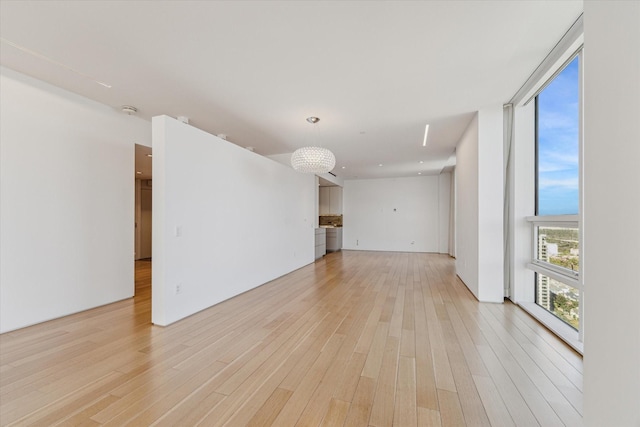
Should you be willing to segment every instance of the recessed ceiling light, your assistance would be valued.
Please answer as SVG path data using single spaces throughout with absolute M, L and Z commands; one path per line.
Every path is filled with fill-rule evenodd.
M 384 165 L 380 163 L 378 166 L 381 167 Z
M 425 162 L 421 161 L 418 163 L 422 164 Z
M 429 125 L 428 123 L 425 127 L 425 130 L 423 142 L 422 146 L 425 147 L 426 147 L 427 139 L 429 129 Z
M 418 175 L 422 175 L 422 173 L 420 172 L 418 172 Z
M 346 166 L 342 166 L 342 169 L 346 169 Z

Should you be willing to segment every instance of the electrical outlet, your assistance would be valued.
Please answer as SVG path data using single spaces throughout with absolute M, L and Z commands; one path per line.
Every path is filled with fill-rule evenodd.
M 181 294 L 183 289 L 182 284 L 183 283 L 177 283 L 175 289 L 175 294 Z

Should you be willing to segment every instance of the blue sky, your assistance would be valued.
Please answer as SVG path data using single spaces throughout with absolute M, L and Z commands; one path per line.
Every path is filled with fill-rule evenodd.
M 579 105 L 578 58 L 576 57 L 538 96 L 538 215 L 578 214 L 578 151 Z

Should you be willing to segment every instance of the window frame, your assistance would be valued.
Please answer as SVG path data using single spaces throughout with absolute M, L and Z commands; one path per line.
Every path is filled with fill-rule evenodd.
M 527 221 L 531 223 L 532 229 L 532 258 L 527 267 L 537 273 L 543 274 L 578 289 L 582 292 L 582 285 L 580 279 L 580 267 L 575 271 L 543 261 L 539 260 L 536 255 L 538 252 L 538 228 L 542 226 L 547 227 L 574 228 L 578 229 L 579 236 L 581 234 L 580 229 L 578 215 L 569 215 L 553 216 L 536 216 L 526 217 Z
M 508 275 L 509 298 L 522 309 L 537 320 L 580 354 L 585 350 L 582 340 L 583 328 L 580 333 L 546 310 L 535 303 L 535 272 L 527 267 L 532 257 L 532 226 L 525 218 L 535 215 L 535 158 L 535 97 L 578 51 L 583 58 L 580 62 L 580 88 L 583 94 L 582 70 L 584 65 L 584 52 L 580 52 L 584 45 L 584 20 L 581 14 L 505 105 L 505 115 L 511 123 L 511 133 L 505 136 L 505 146 L 508 150 L 506 177 L 508 184 L 507 202 L 508 240 L 506 247 L 509 268 Z M 583 198 L 581 190 L 579 220 L 583 225 Z M 589 293 L 587 289 L 583 291 L 585 304 L 580 305 L 581 309 L 588 304 Z M 583 127 L 582 103 L 580 109 L 580 133 Z M 582 257 L 584 239 L 581 238 L 579 248 Z M 583 189 L 583 177 L 580 169 L 580 188 Z M 582 146 L 580 148 L 580 163 L 583 164 Z
M 584 103 L 583 88 L 583 76 L 584 50 L 582 45 L 577 51 L 567 57 L 561 66 L 557 67 L 550 78 L 545 82 L 535 94 L 534 122 L 534 207 L 536 215 L 525 217 L 531 228 L 531 261 L 525 265 L 527 269 L 534 272 L 534 279 L 531 284 L 533 288 L 533 295 L 537 294 L 537 274 L 541 274 L 575 288 L 579 291 L 579 310 L 580 326 L 577 330 L 578 334 L 578 340 L 581 344 L 584 339 L 584 308 L 585 292 L 582 272 L 584 267 L 583 258 L 583 179 L 583 107 Z M 578 61 L 578 199 L 578 215 L 537 215 L 539 206 L 538 168 L 539 164 L 539 133 L 538 96 L 576 57 Z M 538 226 L 577 228 L 579 237 L 578 247 L 581 259 L 577 272 L 542 261 L 537 259 L 538 247 Z M 542 310 L 547 311 L 544 307 L 538 305 L 534 299 L 534 304 Z M 571 328 L 574 328 L 569 324 L 560 319 L 559 320 Z M 549 311 L 550 315 L 555 315 Z

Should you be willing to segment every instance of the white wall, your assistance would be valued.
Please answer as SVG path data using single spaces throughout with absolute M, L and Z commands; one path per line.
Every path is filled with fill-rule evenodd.
M 108 107 L 5 68 L 0 68 L 0 229 L 0 332 L 5 332 L 130 297 L 134 292 L 134 143 L 150 145 L 150 123 L 140 119 L 124 115 Z
M 451 173 L 443 173 L 438 176 L 438 210 L 439 208 L 438 227 L 439 253 L 445 254 L 449 254 L 450 223 L 451 199 Z
M 457 201 L 456 186 L 456 171 L 454 168 L 450 175 L 450 200 L 449 207 L 450 205 L 449 216 L 449 232 L 448 239 L 449 243 L 448 254 L 455 258 L 456 256 L 456 249 L 455 245 L 456 241 L 456 216 L 457 218 L 456 209 Z
M 478 188 L 479 193 L 478 204 L 479 282 L 479 297 L 480 301 L 503 302 L 505 293 L 504 288 L 504 171 L 503 109 L 501 105 L 496 107 L 482 109 L 478 111 L 479 133 L 479 140 L 478 161 L 479 165 Z
M 456 198 L 457 202 L 456 217 L 456 267 L 458 275 L 480 301 L 495 302 L 502 302 L 504 297 L 503 214 L 503 193 L 504 189 L 503 164 L 503 115 L 502 106 L 491 108 L 481 109 L 468 126 L 456 148 Z
M 456 150 L 456 268 L 456 273 L 477 298 L 479 294 L 478 287 L 478 202 L 479 195 L 478 191 L 478 116 L 476 115 L 471 121 L 457 145 Z
M 439 252 L 439 246 L 439 179 L 438 175 L 425 177 L 358 180 L 346 180 L 343 189 L 343 249 L 415 252 Z
M 511 243 L 510 264 L 510 281 L 511 285 L 510 294 L 512 301 L 519 303 L 535 301 L 534 272 L 525 266 L 532 260 L 532 236 L 531 225 L 525 217 L 535 215 L 535 103 L 531 102 L 525 106 L 517 106 L 514 111 L 514 141 L 511 148 L 511 159 L 510 214 L 510 235 Z
M 303 174 L 167 116 L 153 118 L 153 260 L 152 320 L 155 324 L 166 325 L 288 273 L 314 261 L 314 227 L 316 212 L 316 176 Z M 181 293 L 176 294 L 176 285 L 181 285 Z
M 640 120 L 640 3 L 628 1 L 586 1 L 584 5 L 584 37 L 585 41 L 584 80 L 585 117 L 584 122 L 584 305 L 585 348 L 584 353 L 584 417 L 586 426 L 640 426 L 640 281 L 638 271 L 640 257 Z

